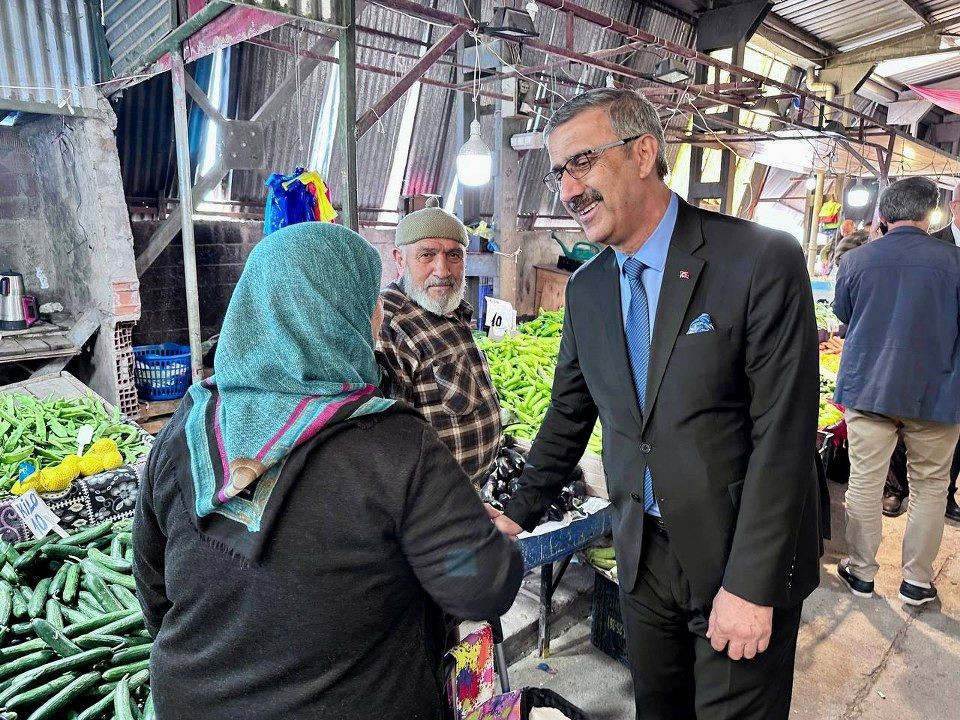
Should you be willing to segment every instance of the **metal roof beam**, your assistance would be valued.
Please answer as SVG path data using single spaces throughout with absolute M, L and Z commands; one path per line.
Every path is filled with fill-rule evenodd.
M 355 134 L 357 138 L 362 137 L 378 119 L 384 115 L 406 92 L 414 83 L 423 78 L 427 70 L 442 56 L 453 47 L 466 31 L 466 26 L 454 26 L 441 38 L 423 56 L 384 96 L 368 109 L 364 113 L 356 122 Z
M 956 19 L 942 21 L 901 35 L 899 37 L 874 43 L 841 53 L 836 54 L 829 58 L 825 64 L 827 68 L 860 63 L 876 63 L 884 60 L 904 58 L 941 52 L 940 46 L 942 35 L 946 28 L 956 23 Z M 948 48 L 942 52 L 956 51 L 956 48 Z
M 798 44 L 802 45 L 819 54 L 809 58 L 814 59 L 828 57 L 837 53 L 838 49 L 790 21 L 781 17 L 774 12 L 770 12 L 764 20 L 760 31 L 762 35 L 764 29 L 768 28 Z
M 916 15 L 925 25 L 929 25 L 933 24 L 933 19 L 929 12 L 923 7 L 921 3 L 916 0 L 899 0 L 901 4 L 905 5 L 908 9 Z

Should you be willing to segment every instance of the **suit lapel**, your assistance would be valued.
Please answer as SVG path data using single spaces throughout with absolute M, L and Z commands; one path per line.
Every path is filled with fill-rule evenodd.
M 598 306 L 601 318 L 615 318 L 615 322 L 600 322 L 605 329 L 607 347 L 611 349 L 611 365 L 616 381 L 633 400 L 628 403 L 638 426 L 642 426 L 642 417 L 636 399 L 636 392 L 630 367 L 623 328 L 624 324 L 620 291 L 619 265 L 614 251 L 608 248 L 597 261 L 602 262 L 601 273 L 602 278 L 599 289 Z
M 692 253 L 703 244 L 699 211 L 680 199 L 678 214 L 665 265 L 654 328 L 648 372 L 646 396 L 646 409 L 642 423 L 644 428 L 653 410 L 668 362 L 705 262 Z

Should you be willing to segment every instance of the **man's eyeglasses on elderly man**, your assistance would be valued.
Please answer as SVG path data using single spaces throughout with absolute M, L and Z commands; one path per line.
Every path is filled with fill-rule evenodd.
M 554 193 L 559 193 L 563 173 L 565 172 L 573 178 L 578 179 L 583 177 L 590 172 L 594 163 L 602 154 L 606 150 L 626 144 L 641 137 L 644 134 L 641 134 L 625 138 L 584 151 L 575 155 L 565 162 L 562 166 L 547 173 L 542 179 L 547 188 Z

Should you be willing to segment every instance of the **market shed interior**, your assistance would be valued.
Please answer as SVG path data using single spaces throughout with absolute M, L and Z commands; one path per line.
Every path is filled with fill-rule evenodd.
M 0 273 L 26 297 L 7 318 L 29 327 L 0 326 L 0 412 L 13 411 L 13 395 L 95 397 L 108 409 L 102 427 L 125 423 L 109 491 L 135 483 L 150 441 L 176 410 L 190 382 L 209 376 L 225 311 L 252 249 L 283 220 L 276 198 L 305 171 L 314 173 L 337 222 L 358 232 L 382 254 L 384 287 L 398 276 L 393 255 L 397 223 L 433 197 L 468 226 L 467 295 L 477 333 L 488 332 L 488 297 L 509 303 L 520 324 L 562 310 L 568 277 L 597 251 L 542 179 L 551 168 L 542 131 L 556 107 L 587 89 L 632 88 L 654 103 L 665 130 L 669 188 L 694 205 L 791 233 L 805 252 L 815 300 L 831 301 L 830 248 L 843 220 L 878 224 L 878 194 L 901 177 L 929 177 L 941 193 L 930 231 L 949 226 L 951 194 L 960 179 L 960 3 L 955 0 L 342 0 L 297 3 L 274 0 L 6 0 L 0 8 Z M 855 613 L 831 571 L 843 548 L 843 485 L 831 482 L 835 531 L 823 560 L 823 580 L 804 613 L 794 709 L 797 718 L 950 717 L 960 701 L 955 669 L 960 662 L 960 527 L 948 520 L 937 565 L 941 602 L 936 610 L 907 611 L 896 601 L 894 575 L 877 579 L 884 592 L 863 616 Z M 591 566 L 583 550 L 610 530 L 596 515 L 558 556 L 540 555 L 505 625 L 498 670 L 512 667 L 514 685 L 547 685 L 573 698 L 582 679 L 595 690 L 580 704 L 591 717 L 628 717 L 632 702 L 622 646 L 610 617 L 611 575 Z M 590 452 L 581 464 L 590 494 L 606 495 L 600 458 Z M 833 461 L 835 410 L 824 400 L 820 426 L 823 459 Z M 894 565 L 905 518 L 889 518 L 881 554 Z M 838 326 L 823 314 L 821 357 L 839 354 Z M 12 421 L 0 437 L 0 457 L 12 458 L 23 446 Z M 19 474 L 12 459 L 1 466 L 0 506 Z M 821 388 L 836 382 L 836 358 L 821 362 Z

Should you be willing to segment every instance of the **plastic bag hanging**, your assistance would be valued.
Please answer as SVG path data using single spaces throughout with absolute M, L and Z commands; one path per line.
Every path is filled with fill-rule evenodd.
M 267 235 L 282 227 L 308 221 L 333 221 L 337 215 L 329 200 L 329 194 L 323 180 L 317 173 L 305 171 L 302 166 L 298 166 L 292 174 L 286 175 L 278 173 L 271 174 L 265 184 L 269 188 L 265 211 L 265 219 L 264 234 Z

